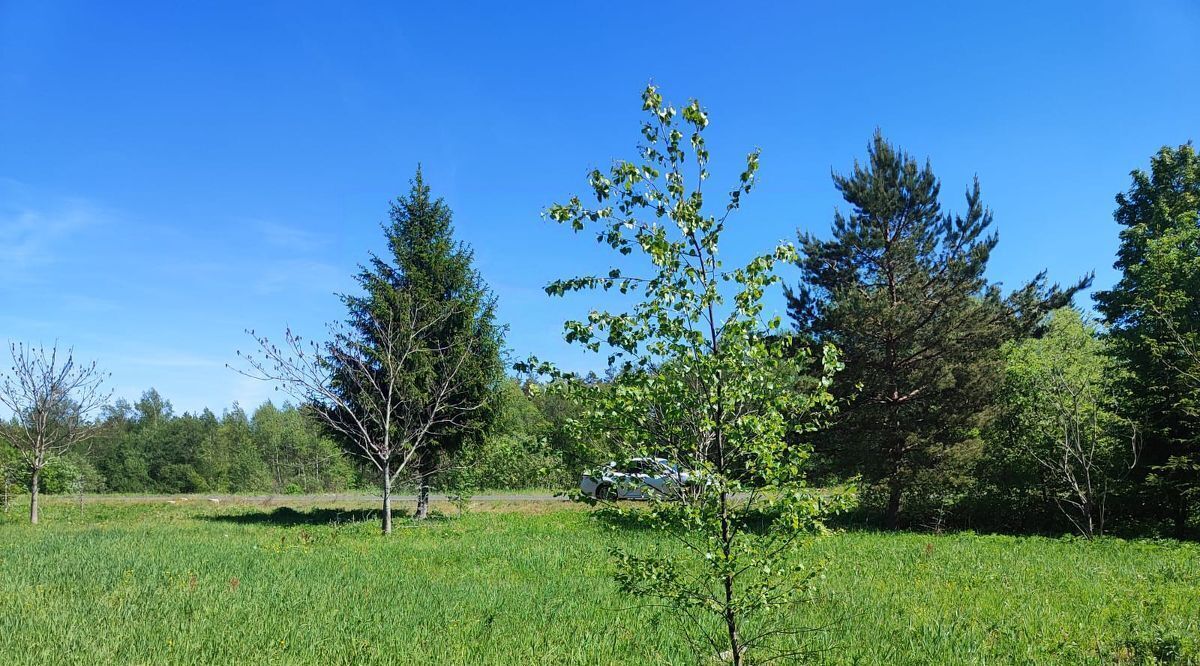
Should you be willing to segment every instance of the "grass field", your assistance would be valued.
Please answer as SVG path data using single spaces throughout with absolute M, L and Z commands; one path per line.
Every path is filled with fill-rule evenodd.
M 382 540 L 365 504 L 279 506 L 252 504 L 98 502 L 80 511 L 66 500 L 50 500 L 40 527 L 24 525 L 20 505 L 0 519 L 0 663 L 546 664 L 697 664 L 667 618 L 615 592 L 605 546 L 618 540 L 640 548 L 660 537 L 603 523 L 570 504 L 485 502 L 467 515 L 415 526 L 402 522 L 392 538 Z M 891 664 L 1200 663 L 1200 548 L 1196 544 L 993 536 L 845 532 L 815 542 L 807 556 L 826 561 L 818 597 L 795 611 L 795 626 L 827 627 L 806 637 L 812 663 Z

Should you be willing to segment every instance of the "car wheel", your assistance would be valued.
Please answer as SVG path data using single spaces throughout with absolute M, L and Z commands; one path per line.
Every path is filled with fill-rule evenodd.
M 612 486 L 607 484 L 602 484 L 597 487 L 594 494 L 596 499 L 604 501 L 613 499 Z

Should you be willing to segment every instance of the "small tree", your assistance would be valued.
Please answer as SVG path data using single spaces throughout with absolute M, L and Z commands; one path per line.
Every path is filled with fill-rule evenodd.
M 382 530 L 385 535 L 392 532 L 392 490 L 396 480 L 410 468 L 439 428 L 460 424 L 483 406 L 481 402 L 460 389 L 467 378 L 463 370 L 477 350 L 476 340 L 466 336 L 445 344 L 432 343 L 425 334 L 460 312 L 455 308 L 442 307 L 431 313 L 415 302 L 400 300 L 358 312 L 353 326 L 331 324 L 329 340 L 324 344 L 308 341 L 287 330 L 282 348 L 251 332 L 259 347 L 254 353 L 240 354 L 251 366 L 241 374 L 273 383 L 310 409 L 308 413 L 351 446 L 380 472 L 383 505 Z M 415 388 L 413 375 L 405 370 L 418 361 L 428 372 L 425 383 Z
M 70 348 L 61 358 L 56 344 L 49 349 L 10 343 L 12 367 L 9 373 L 0 376 L 0 401 L 12 414 L 12 420 L 4 430 L 5 437 L 16 450 L 20 460 L 29 473 L 30 507 L 30 523 L 39 523 L 39 479 L 41 471 L 54 459 L 94 436 L 102 426 L 94 417 L 108 401 L 112 392 L 105 393 L 102 386 L 108 375 L 99 371 L 95 363 L 83 364 L 77 362 Z
M 588 207 L 577 197 L 549 209 L 548 216 L 579 231 L 595 225 L 599 240 L 623 255 L 639 252 L 648 266 L 648 275 L 630 276 L 615 268 L 603 275 L 562 280 L 546 288 L 552 296 L 589 288 L 641 294 L 642 299 L 627 312 L 591 311 L 586 321 L 566 322 L 566 339 L 596 351 L 607 344 L 615 371 L 612 382 L 600 389 L 575 382 L 584 399 L 577 423 L 583 436 L 606 441 L 627 455 L 664 457 L 698 475 L 668 495 L 652 497 L 648 510 L 633 515 L 670 534 L 682 545 L 670 553 L 615 551 L 620 586 L 637 597 L 656 599 L 676 611 L 690 640 L 731 664 L 742 664 L 751 650 L 767 650 L 767 642 L 794 630 L 770 625 L 771 612 L 795 602 L 811 572 L 793 552 L 824 506 L 803 489 L 804 450 L 789 443 L 789 432 L 811 430 L 833 406 L 827 387 L 838 362 L 833 349 L 826 349 L 818 378 L 808 377 L 809 357 L 788 355 L 777 317 L 764 320 L 761 297 L 776 280 L 772 272 L 775 262 L 794 260 L 794 249 L 787 243 L 733 271 L 725 269 L 718 257 L 719 240 L 728 218 L 754 184 L 758 152 L 752 153 L 720 216 L 705 213 L 701 185 L 707 179 L 709 155 L 703 137 L 709 116 L 696 100 L 682 109 L 681 117 L 651 85 L 644 92 L 643 160 L 616 162 L 607 173 L 594 170 L 589 179 L 599 207 Z M 723 293 L 726 284 L 734 287 L 728 301 Z
M 350 315 L 348 325 L 369 338 L 373 327 L 361 318 L 392 310 L 410 310 L 419 315 L 421 345 L 453 352 L 469 345 L 470 355 L 455 356 L 454 381 L 448 386 L 425 354 L 406 357 L 396 369 L 405 377 L 405 390 L 417 401 L 434 399 L 439 390 L 450 389 L 454 393 L 436 399 L 474 407 L 458 412 L 452 421 L 431 421 L 412 467 L 418 491 L 415 517 L 419 520 L 427 517 L 431 485 L 442 464 L 468 445 L 478 443 L 495 418 L 495 403 L 503 369 L 500 357 L 503 329 L 495 324 L 496 300 L 473 265 L 473 252 L 466 244 L 454 240 L 451 210 L 442 198 L 434 198 L 419 167 L 407 194 L 396 199 L 390 209 L 390 224 L 383 225 L 389 251 L 384 256 L 373 255 L 357 276 L 363 294 L 343 297 Z
M 1103 534 L 1109 489 L 1121 461 L 1123 432 L 1133 432 L 1115 413 L 1117 403 L 1113 388 L 1120 371 L 1105 354 L 1104 344 L 1096 329 L 1075 310 L 1063 309 L 1053 313 L 1045 336 L 1009 344 L 1006 350 L 1006 366 L 997 428 L 1016 450 L 1025 453 L 1041 470 L 1046 494 L 1082 536 L 1090 539 Z M 1136 456 L 1135 449 L 1128 454 L 1130 463 Z

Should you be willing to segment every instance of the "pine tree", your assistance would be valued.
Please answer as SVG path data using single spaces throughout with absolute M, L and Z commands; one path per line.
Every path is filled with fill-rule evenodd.
M 440 466 L 465 446 L 481 438 L 494 418 L 494 404 L 503 370 L 500 357 L 502 330 L 495 322 L 495 299 L 473 266 L 473 250 L 453 238 L 452 213 L 442 198 L 434 199 L 419 167 L 407 196 L 400 197 L 391 205 L 390 224 L 384 226 L 390 257 L 373 256 L 356 278 L 364 293 L 342 297 L 350 314 L 347 324 L 366 340 L 378 334 L 378 318 L 408 315 L 401 328 L 391 330 L 421 338 L 421 349 L 440 351 L 471 350 L 456 355 L 452 368 L 435 362 L 445 354 L 410 354 L 403 360 L 396 390 L 408 393 L 402 399 L 416 409 L 431 409 L 435 402 L 480 405 L 478 409 L 455 412 L 452 417 L 431 419 L 426 443 L 414 450 L 413 471 L 418 488 L 417 519 L 427 517 L 430 485 Z M 455 372 L 457 380 L 448 384 L 440 373 Z M 456 395 L 441 395 L 449 387 Z
M 1098 306 L 1111 327 L 1112 349 L 1127 368 L 1127 416 L 1142 427 L 1142 466 L 1147 492 L 1143 502 L 1148 518 L 1165 513 L 1179 535 L 1186 531 L 1189 519 L 1200 506 L 1200 156 L 1190 143 L 1174 149 L 1164 146 L 1152 160 L 1150 173 L 1134 170 L 1130 191 L 1118 195 L 1115 219 L 1123 228 L 1116 266 L 1123 274 L 1115 288 L 1096 294 Z
M 943 487 L 948 483 L 946 466 L 978 428 L 997 382 L 1002 342 L 1034 331 L 1048 311 L 1068 303 L 1074 293 L 1091 282 L 1089 277 L 1070 288 L 1047 287 L 1043 273 L 1006 298 L 985 276 L 986 265 L 999 237 L 991 231 L 992 215 L 982 202 L 978 180 L 966 192 L 966 214 L 944 213 L 939 202 L 940 184 L 931 169 L 892 147 L 877 131 L 865 166 L 856 162 L 850 175 L 834 175 L 834 184 L 851 208 L 849 213 L 836 212 L 830 241 L 800 233 L 802 282 L 798 290 L 788 290 L 789 311 L 799 330 L 816 342 L 832 342 L 843 352 L 847 369 L 838 376 L 837 394 L 850 402 L 842 421 L 825 436 L 824 452 L 838 460 L 846 471 L 861 473 L 871 489 L 884 497 L 885 522 L 893 528 L 900 522 L 902 502 L 913 485 L 924 479 Z

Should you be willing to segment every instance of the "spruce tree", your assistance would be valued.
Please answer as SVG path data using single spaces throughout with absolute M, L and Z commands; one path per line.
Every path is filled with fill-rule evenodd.
M 473 252 L 466 244 L 454 241 L 451 210 L 441 198 L 434 199 L 419 167 L 408 194 L 392 202 L 389 224 L 383 226 L 390 256 L 373 255 L 357 276 L 362 294 L 342 296 L 350 314 L 346 325 L 366 341 L 379 334 L 378 320 L 389 317 L 403 319 L 401 326 L 387 328 L 391 333 L 419 338 L 418 348 L 432 353 L 406 353 L 399 366 L 399 376 L 390 379 L 395 391 L 404 393 L 396 402 L 433 413 L 439 403 L 479 405 L 474 409 L 453 411 L 443 418 L 431 417 L 423 444 L 412 451 L 411 469 L 418 488 L 417 519 L 427 517 L 430 485 L 441 465 L 464 447 L 483 435 L 494 418 L 494 398 L 503 374 L 500 355 L 502 331 L 495 321 L 496 300 L 473 265 Z M 455 381 L 447 381 L 444 373 L 455 373 Z M 456 395 L 443 395 L 448 389 Z
M 1200 506 L 1200 156 L 1190 143 L 1174 149 L 1164 146 L 1152 160 L 1150 173 L 1134 170 L 1130 190 L 1117 196 L 1116 221 L 1123 227 L 1116 266 L 1123 274 L 1113 289 L 1097 293 L 1098 308 L 1109 320 L 1113 353 L 1126 367 L 1126 416 L 1140 426 L 1142 438 L 1141 475 L 1143 517 L 1165 516 L 1172 522 L 1176 533 L 1182 535 Z
M 799 331 L 817 342 L 834 344 L 843 352 L 847 369 L 837 377 L 836 393 L 849 403 L 841 421 L 823 437 L 822 452 L 836 460 L 843 471 L 862 474 L 872 496 L 881 497 L 888 527 L 899 526 L 906 495 L 922 480 L 944 489 L 950 482 L 949 465 L 979 428 L 998 381 L 1001 343 L 1034 331 L 1050 310 L 1068 303 L 1075 292 L 1089 284 L 1090 277 L 1067 289 L 1046 286 L 1044 272 L 1006 298 L 985 276 L 988 259 L 999 238 L 991 229 L 992 215 L 982 202 L 978 180 L 966 192 L 966 213 L 959 215 L 943 212 L 939 201 L 940 183 L 930 168 L 891 146 L 877 131 L 865 165 L 856 162 L 849 175 L 834 175 L 834 183 L 851 210 L 835 214 L 831 240 L 800 232 L 802 282 L 797 290 L 788 290 L 789 311 Z M 922 502 L 932 493 L 921 492 Z

